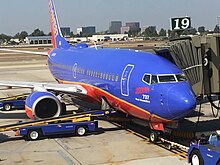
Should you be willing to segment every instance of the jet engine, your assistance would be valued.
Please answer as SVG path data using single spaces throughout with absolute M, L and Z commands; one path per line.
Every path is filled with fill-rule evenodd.
M 36 119 L 40 119 L 53 117 L 57 117 L 61 115 L 62 111 L 62 105 L 59 99 L 53 94 L 47 91 L 42 92 L 36 91 L 32 93 L 27 97 L 25 107 L 26 113 L 29 118 Z

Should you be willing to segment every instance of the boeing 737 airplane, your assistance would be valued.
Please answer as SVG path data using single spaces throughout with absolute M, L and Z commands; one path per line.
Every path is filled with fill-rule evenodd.
M 149 122 L 151 129 L 158 130 L 163 130 L 165 126 L 181 119 L 192 112 L 195 108 L 196 102 L 193 91 L 184 74 L 177 66 L 164 58 L 150 53 L 140 51 L 124 49 L 96 48 L 92 48 L 85 44 L 81 44 L 71 47 L 63 37 L 61 33 L 57 16 L 53 0 L 49 0 L 50 25 L 51 27 L 53 48 L 47 54 L 40 52 L 37 54 L 48 55 L 48 66 L 51 73 L 59 84 L 26 82 L 0 81 L 0 85 L 31 88 L 35 91 L 27 97 L 25 109 L 28 117 L 40 119 L 51 117 L 56 117 L 62 114 L 62 105 L 58 96 L 54 94 L 67 94 L 71 96 L 73 101 L 81 101 L 89 103 L 93 105 L 101 105 L 103 102 L 109 105 L 110 107 L 130 115 Z M 2 49 L 4 51 L 14 51 L 24 53 L 37 53 L 31 52 Z

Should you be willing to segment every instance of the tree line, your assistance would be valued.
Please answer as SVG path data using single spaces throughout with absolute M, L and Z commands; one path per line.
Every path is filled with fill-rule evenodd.
M 51 32 L 47 34 L 45 34 L 42 30 L 38 29 L 35 29 L 32 33 L 28 34 L 26 31 L 22 31 L 18 33 L 17 33 L 13 36 L 8 35 L 4 34 L 0 34 L 0 40 L 6 41 L 10 41 L 12 39 L 19 39 L 20 41 L 24 40 L 27 36 L 48 36 L 46 35 L 50 36 L 51 34 Z
M 159 32 L 157 31 L 155 26 L 151 26 L 147 27 L 141 34 L 141 29 L 125 32 L 130 36 L 128 37 L 143 36 L 147 38 L 154 37 L 176 37 L 182 35 L 193 35 L 198 34 L 198 33 L 202 35 L 210 33 L 219 33 L 220 31 L 220 29 L 218 25 L 216 25 L 213 31 L 209 31 L 203 26 L 198 27 L 198 29 L 194 28 L 187 29 L 180 31 L 176 31 L 166 30 L 163 28 L 160 29 Z M 9 41 L 12 39 L 18 39 L 21 41 L 22 41 L 28 36 L 51 36 L 51 32 L 50 32 L 47 34 L 45 34 L 42 30 L 38 29 L 36 29 L 31 33 L 29 34 L 25 31 L 23 31 L 12 36 L 4 34 L 0 34 L 0 40 L 5 41 Z M 81 37 L 80 35 L 76 35 L 72 32 L 71 31 L 70 37 Z M 106 33 L 107 35 L 107 32 Z
M 188 29 L 176 31 L 166 30 L 162 28 L 161 28 L 159 32 L 157 32 L 156 28 L 152 26 L 150 26 L 147 28 L 145 30 L 142 34 L 143 36 L 148 37 L 154 37 L 167 36 L 173 38 L 171 37 L 176 37 L 182 35 L 197 35 L 195 34 L 205 35 L 209 33 L 209 34 L 212 33 L 220 33 L 220 29 L 218 25 L 216 25 L 213 31 L 208 30 L 203 26 L 198 27 L 198 29 L 194 28 L 193 27 Z

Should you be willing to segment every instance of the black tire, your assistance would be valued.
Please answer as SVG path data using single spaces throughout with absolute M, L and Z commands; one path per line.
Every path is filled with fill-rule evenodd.
M 195 149 L 191 152 L 190 157 L 190 163 L 193 165 L 200 163 L 198 164 L 200 165 L 204 165 L 204 161 L 201 155 L 199 150 Z
M 220 160 L 219 160 L 216 165 L 220 165 Z
M 5 105 L 4 103 L 4 108 L 3 106 L 4 111 L 10 111 L 12 108 L 11 104 L 6 103 Z
M 85 126 L 77 126 L 76 130 L 76 134 L 79 136 L 82 136 L 86 134 L 87 130 Z
M 154 131 L 151 131 L 150 134 L 149 139 L 152 143 L 156 143 L 158 140 L 158 132 Z
M 39 130 L 29 130 L 28 132 L 27 139 L 30 140 L 35 141 L 33 140 L 38 140 L 41 136 L 41 131 Z
M 66 108 L 66 104 L 62 102 L 61 105 L 61 109 L 62 107 L 61 112 L 62 110 L 61 115 L 66 115 L 67 113 Z
M 167 149 L 171 151 L 173 148 L 171 144 L 167 144 Z

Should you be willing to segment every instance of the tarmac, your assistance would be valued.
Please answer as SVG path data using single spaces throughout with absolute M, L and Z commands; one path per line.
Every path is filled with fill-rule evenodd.
M 15 137 L 14 132 L 12 131 L 0 133 L 0 165 L 9 165 L 18 164 L 23 165 L 36 164 L 73 165 L 122 165 L 140 165 L 144 164 L 159 165 L 177 165 L 184 165 L 188 164 L 186 160 L 181 159 L 181 157 L 174 154 L 167 150 L 149 142 L 107 121 L 99 121 L 99 128 L 100 132 L 86 136 L 81 137 L 73 136 L 48 138 L 36 141 L 26 141 L 21 137 Z M 9 53 L 0 52 L 0 80 L 28 81 L 43 82 L 55 82 L 46 65 L 46 57 L 42 57 L 38 55 L 28 55 L 13 53 L 7 54 Z M 7 112 L 0 111 L 0 125 L 12 124 L 18 122 L 18 120 L 28 121 L 29 120 L 23 110 L 18 110 Z M 29 92 L 32 92 L 28 89 L 22 89 L 18 88 L 12 89 L 7 89 L 1 86 L 0 91 L 0 97 L 12 96 L 18 94 Z M 209 106 L 203 103 L 202 113 L 204 114 L 200 119 L 205 121 L 218 120 L 213 118 Z M 188 118 L 187 121 L 192 124 L 197 120 L 197 115 Z M 69 104 L 68 109 L 77 109 Z M 32 51 L 37 51 L 37 48 L 33 48 Z

